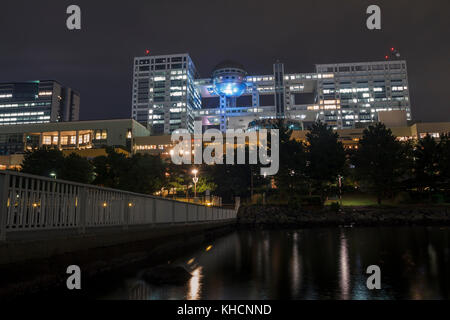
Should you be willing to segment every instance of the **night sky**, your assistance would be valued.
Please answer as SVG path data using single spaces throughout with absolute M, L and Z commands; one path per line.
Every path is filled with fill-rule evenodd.
M 148 48 L 153 55 L 189 52 L 202 77 L 208 77 L 213 67 L 222 60 L 231 59 L 241 62 L 250 74 L 271 74 L 274 60 L 284 61 L 286 72 L 313 72 L 315 63 L 351 62 L 383 60 L 390 47 L 397 47 L 408 64 L 412 111 L 414 120 L 431 121 L 450 121 L 449 103 L 450 43 L 450 0 L 413 1 L 409 0 L 370 1 L 356 0 L 271 0 L 173 1 L 169 0 L 123 1 L 62 0 L 44 1 L 2 0 L 0 4 L 0 82 L 46 79 L 54 79 L 81 92 L 81 119 L 130 118 L 133 56 L 143 55 Z M 382 31 L 369 31 L 366 27 L 366 7 L 371 4 L 378 4 L 382 11 Z M 69 31 L 66 27 L 66 7 L 72 4 L 80 5 L 82 13 L 82 31 Z

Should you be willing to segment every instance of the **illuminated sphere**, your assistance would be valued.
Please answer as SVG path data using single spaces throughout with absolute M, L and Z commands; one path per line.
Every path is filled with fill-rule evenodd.
M 246 88 L 246 72 L 241 64 L 231 61 L 223 61 L 214 68 L 212 76 L 213 80 L 213 88 L 216 94 L 222 95 L 229 97 L 237 97 L 241 95 L 245 92 Z

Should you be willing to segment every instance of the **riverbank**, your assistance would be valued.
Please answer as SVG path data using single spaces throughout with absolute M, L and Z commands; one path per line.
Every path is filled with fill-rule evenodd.
M 343 207 L 338 210 L 333 210 L 329 207 L 319 208 L 306 208 L 294 209 L 287 206 L 261 205 L 241 206 L 237 216 L 238 225 L 243 226 L 282 227 L 337 226 L 367 226 L 390 225 L 450 225 L 450 206 L 412 206 L 390 207 L 360 206 L 362 207 Z

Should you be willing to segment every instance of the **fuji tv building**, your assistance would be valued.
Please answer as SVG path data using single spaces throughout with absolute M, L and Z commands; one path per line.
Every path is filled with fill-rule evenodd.
M 214 68 L 210 78 L 200 78 L 189 54 L 172 54 L 174 55 L 143 56 L 134 58 L 132 112 L 132 118 L 149 128 L 153 135 L 169 134 L 178 129 L 186 129 L 193 133 L 194 121 L 202 121 L 203 128 L 216 128 L 224 132 L 228 129 L 256 130 L 271 123 L 272 119 L 286 119 L 292 129 L 305 130 L 314 121 L 323 121 L 335 129 L 348 129 L 365 127 L 372 123 L 393 117 L 401 126 L 411 119 L 411 111 L 406 61 L 400 60 L 328 64 L 319 64 L 315 66 L 315 73 L 286 73 L 284 64 L 278 61 L 273 64 L 273 73 L 264 75 L 249 74 L 241 64 L 231 61 L 221 62 Z

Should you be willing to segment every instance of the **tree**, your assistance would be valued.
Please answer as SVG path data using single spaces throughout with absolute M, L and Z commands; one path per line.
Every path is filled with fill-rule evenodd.
M 49 177 L 55 177 L 60 178 L 63 170 L 64 162 L 64 157 L 62 152 L 58 149 L 54 148 L 49 148 L 45 147 L 40 149 L 32 151 L 26 151 L 24 158 L 21 165 L 21 172 L 26 173 Z
M 121 189 L 141 193 L 151 194 L 159 190 L 163 187 L 165 178 L 165 165 L 159 156 L 154 156 L 146 154 L 136 154 L 127 160 L 127 168 L 126 172 L 122 170 L 119 174 L 119 182 L 118 187 Z
M 22 172 L 72 181 L 83 183 L 91 183 L 93 176 L 93 167 L 87 159 L 71 152 L 66 158 L 58 148 L 49 148 L 45 147 L 34 151 L 27 151 L 22 162 Z
M 415 161 L 414 162 L 414 174 L 416 182 L 418 186 L 422 191 L 426 188 L 430 188 L 430 190 L 434 190 L 436 187 L 437 181 L 439 177 L 439 170 L 440 148 L 438 144 L 433 137 L 427 134 L 425 137 L 419 140 L 415 148 L 413 153 Z
M 212 182 L 216 185 L 215 194 L 221 197 L 224 202 L 232 202 L 235 197 L 250 197 L 253 191 L 261 191 L 267 184 L 267 178 L 266 178 L 260 174 L 260 164 L 248 164 L 249 154 L 249 147 L 245 146 L 245 154 L 246 164 L 227 164 L 224 157 L 223 164 L 207 165 L 206 164 L 201 167 L 202 176 L 208 177 L 208 180 Z M 237 152 L 235 153 L 235 163 L 236 163 Z
M 296 194 L 305 192 L 306 189 L 308 178 L 306 174 L 306 165 L 307 161 L 306 146 L 301 142 L 291 139 L 292 134 L 292 130 L 288 129 L 284 122 L 279 121 L 277 125 L 279 132 L 279 152 L 280 158 L 279 170 L 275 177 L 275 182 L 280 194 L 284 194 L 288 198 L 292 198 L 296 196 Z
M 190 177 L 188 172 L 191 167 L 185 164 L 178 165 L 170 162 L 167 167 L 167 176 L 165 181 L 164 188 L 169 190 L 169 193 L 175 194 L 179 192 L 183 192 L 187 196 L 187 192 L 190 181 L 193 179 Z
M 108 155 L 95 157 L 92 162 L 94 167 L 95 175 L 94 184 L 106 187 L 115 188 L 120 188 L 120 179 L 124 177 L 127 172 L 129 168 L 129 163 L 125 154 L 116 152 L 113 147 L 109 147 L 105 149 L 107 154 Z
M 251 175 L 254 173 L 249 164 L 226 164 L 224 161 L 224 164 L 217 164 L 209 166 L 205 165 L 201 171 L 205 172 L 217 186 L 214 193 L 223 198 L 224 202 L 232 201 L 236 196 L 245 197 L 250 196 L 251 183 L 252 179 Z M 254 179 L 255 186 L 259 175 L 258 176 L 254 175 L 255 181 Z
M 445 185 L 448 189 L 448 187 L 450 183 L 450 137 L 447 133 L 447 135 L 442 135 L 439 144 L 439 150 L 438 165 L 440 180 Z
M 159 190 L 163 187 L 165 178 L 165 165 L 159 156 L 136 154 L 129 158 L 124 154 L 116 152 L 113 148 L 106 148 L 107 155 L 94 158 L 93 163 L 95 170 L 95 178 L 93 183 L 102 186 L 135 192 L 151 194 Z
M 365 182 L 373 189 L 377 196 L 378 204 L 381 204 L 382 197 L 392 192 L 393 188 L 405 171 L 405 160 L 404 149 L 401 144 L 392 133 L 390 129 L 387 129 L 383 123 L 378 123 L 374 126 L 369 126 L 363 133 L 363 137 L 359 142 L 358 150 L 355 156 L 355 164 L 359 180 Z
M 307 173 L 312 183 L 312 188 L 319 192 L 323 202 L 328 191 L 329 186 L 336 183 L 338 176 L 343 174 L 345 168 L 346 158 L 344 149 L 342 143 L 338 141 L 338 134 L 332 130 L 332 128 L 321 122 L 315 122 L 307 135 Z
M 199 194 L 203 193 L 207 190 L 213 191 L 217 188 L 217 184 L 210 180 L 211 179 L 207 176 L 203 176 L 199 177 L 196 188 L 197 188 L 197 194 Z
M 94 173 L 92 164 L 84 157 L 82 157 L 74 153 L 70 153 L 67 157 L 64 158 L 63 166 L 60 178 L 66 180 L 78 182 L 83 183 L 90 183 L 94 177 Z

